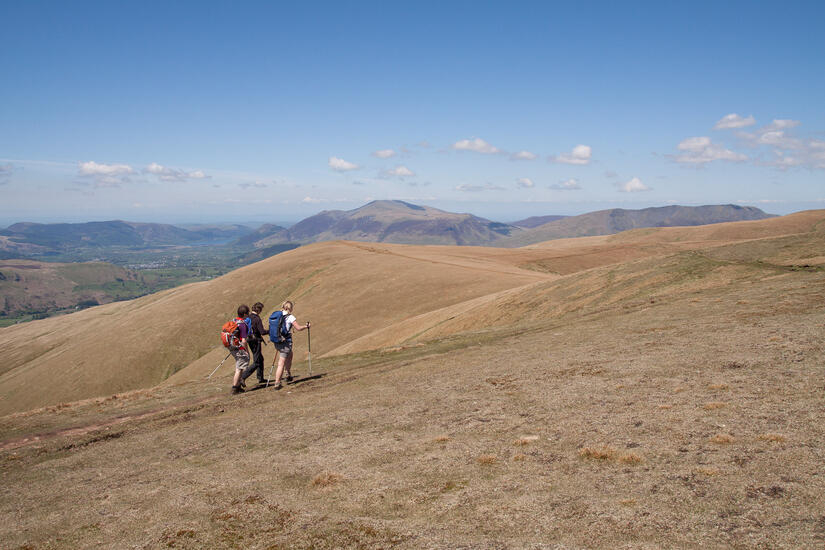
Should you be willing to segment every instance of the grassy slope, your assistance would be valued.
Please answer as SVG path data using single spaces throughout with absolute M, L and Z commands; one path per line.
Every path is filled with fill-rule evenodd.
M 746 241 L 628 262 L 542 282 L 516 301 L 517 290 L 504 295 L 508 311 L 534 312 L 535 316 L 405 347 L 316 359 L 315 372 L 324 375 L 277 392 L 261 390 L 238 397 L 227 396 L 229 368 L 212 381 L 188 382 L 0 418 L 0 438 L 17 440 L 0 452 L 4 491 L 0 504 L 0 537 L 9 547 L 284 548 L 388 547 L 475 548 L 558 546 L 564 548 L 814 548 L 825 542 L 825 482 L 820 472 L 825 449 L 825 400 L 821 388 L 825 287 L 825 273 L 816 265 L 793 269 L 800 259 L 822 257 L 822 233 Z M 25 442 L 18 438 L 73 426 L 75 431 Z
M 205 355 L 216 365 L 223 355 L 217 347 L 219 329 L 241 302 L 251 304 L 260 299 L 270 312 L 287 297 L 296 301 L 298 320 L 313 319 L 316 352 L 323 353 L 366 332 L 446 304 L 455 303 L 547 277 L 540 273 L 516 268 L 490 254 L 486 260 L 468 262 L 444 257 L 420 259 L 393 253 L 398 247 L 324 243 L 297 249 L 235 271 L 212 281 L 187 285 L 130 301 L 105 305 L 65 316 L 2 329 L 0 343 L 0 414 L 35 407 L 155 385 Z

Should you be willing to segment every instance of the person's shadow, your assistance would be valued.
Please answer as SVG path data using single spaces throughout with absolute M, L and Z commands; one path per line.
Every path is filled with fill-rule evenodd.
M 285 383 L 282 379 L 282 389 L 295 386 L 301 383 L 307 382 L 307 381 L 320 379 L 327 375 L 324 373 L 309 376 L 299 377 L 294 377 L 292 383 Z M 254 387 L 249 388 L 244 391 L 248 392 L 269 389 L 274 389 L 274 380 L 270 380 L 268 388 L 266 382 L 265 382 Z

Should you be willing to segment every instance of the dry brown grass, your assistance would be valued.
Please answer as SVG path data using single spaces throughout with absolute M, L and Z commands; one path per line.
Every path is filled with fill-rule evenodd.
M 710 441 L 713 443 L 722 445 L 734 443 L 735 438 L 729 434 L 723 433 L 719 433 L 710 438 Z
M 519 462 L 525 461 L 527 457 L 525 454 L 517 454 L 512 457 L 513 462 L 514 461 Z
M 703 405 L 703 410 L 713 410 L 725 408 L 729 405 L 725 402 L 709 402 Z
M 729 385 L 726 383 L 718 383 L 716 384 L 710 384 L 708 387 L 709 389 L 714 390 L 725 391 L 729 390 Z
M 658 406 L 659 409 L 666 410 L 672 409 L 673 405 L 671 404 L 662 404 Z
M 476 460 L 476 462 L 482 465 L 493 465 L 498 463 L 498 456 L 490 454 L 480 455 Z
M 777 433 L 766 433 L 758 435 L 758 439 L 762 441 L 767 441 L 771 442 L 782 443 L 787 441 L 787 437 L 785 435 Z
M 531 443 L 531 439 L 527 438 L 520 438 L 514 441 L 513 440 L 513 445 L 516 446 L 526 446 L 530 444 Z
M 718 476 L 721 472 L 717 468 L 709 467 L 697 467 L 696 472 L 705 476 L 709 477 Z
M 593 447 L 583 447 L 578 450 L 578 456 L 583 459 L 592 460 L 613 462 L 630 465 L 642 463 L 643 461 L 642 457 L 636 453 L 632 452 L 621 452 L 611 446 L 605 445 Z
M 437 436 L 434 440 L 434 442 L 441 443 L 445 443 L 449 441 L 450 441 L 450 437 L 446 435 L 439 435 L 441 436 Z
M 319 474 L 312 479 L 311 484 L 313 487 L 320 488 L 328 488 L 338 484 L 344 479 L 340 474 L 328 472 L 323 473 Z
M 630 507 L 635 506 L 637 502 L 636 499 L 632 498 L 627 498 L 629 499 L 623 499 L 619 501 L 619 504 L 623 506 Z

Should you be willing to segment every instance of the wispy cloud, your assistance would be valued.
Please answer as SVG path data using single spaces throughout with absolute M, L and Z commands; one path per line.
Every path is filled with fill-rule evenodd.
M 618 184 L 618 189 L 620 192 L 624 192 L 628 193 L 650 191 L 652 189 L 644 184 L 642 182 L 638 177 L 633 177 L 632 179 L 624 183 Z
M 9 163 L 0 165 L 0 185 L 7 184 L 10 180 L 11 176 L 14 171 L 14 166 Z
M 579 180 L 575 178 L 571 178 L 569 179 L 560 181 L 559 183 L 550 185 L 549 188 L 556 190 L 578 190 L 582 189 L 579 183 Z
M 788 119 L 775 119 L 769 124 L 750 132 L 738 132 L 737 136 L 745 141 L 748 146 L 755 148 L 763 148 L 770 152 L 771 158 L 767 160 L 761 159 L 756 163 L 778 168 L 783 170 L 796 167 L 812 169 L 825 169 L 825 141 L 811 138 L 802 138 L 794 136 L 790 131 L 800 125 L 800 121 Z
M 170 182 L 183 182 L 195 179 L 204 179 L 208 177 L 203 171 L 197 170 L 188 172 L 181 170 L 168 167 L 155 163 L 151 163 L 143 169 L 143 172 L 153 175 L 159 178 L 160 180 Z
M 514 153 L 510 155 L 510 160 L 535 160 L 537 157 L 537 155 L 529 151 L 523 150 Z
M 592 151 L 591 147 L 584 145 L 576 145 L 570 153 L 563 153 L 556 156 L 550 156 L 549 161 L 554 162 L 577 165 L 587 165 L 591 161 Z
M 343 172 L 356 170 L 360 168 L 360 166 L 354 163 L 349 162 L 341 158 L 335 157 L 329 157 L 328 163 L 329 167 L 336 171 Z
M 390 158 L 396 155 L 396 152 L 392 149 L 385 149 L 383 150 L 374 151 L 372 154 L 373 157 L 384 159 Z
M 404 165 L 399 165 L 394 168 L 386 170 L 381 174 L 388 177 L 398 177 L 402 178 L 407 177 L 412 177 L 416 174 Z
M 78 176 L 94 179 L 95 187 L 118 187 L 122 184 L 130 182 L 129 176 L 136 172 L 131 166 L 124 164 L 109 164 L 99 163 L 92 161 L 78 163 Z
M 468 151 L 472 151 L 484 154 L 497 154 L 501 152 L 500 150 L 484 140 L 480 138 L 475 138 L 471 139 L 467 139 L 461 140 L 453 144 L 452 147 L 455 150 Z
M 474 192 L 493 191 L 504 190 L 506 188 L 489 183 L 483 185 L 479 185 L 463 184 L 455 187 L 455 190 L 463 192 Z
M 713 128 L 716 130 L 731 129 L 736 129 L 751 126 L 756 123 L 755 119 L 751 114 L 747 117 L 743 117 L 735 113 L 732 113 L 725 116 L 716 123 Z
M 535 185 L 533 181 L 529 178 L 518 178 L 516 181 L 516 185 L 521 188 L 533 188 Z
M 734 162 L 741 162 L 747 160 L 748 156 L 724 148 L 723 146 L 713 143 L 709 137 L 701 136 L 687 138 L 678 144 L 677 149 L 682 152 L 672 157 L 676 162 L 688 164 L 701 165 L 718 160 Z
M 245 189 L 258 188 L 267 188 L 268 186 L 266 183 L 257 181 L 252 183 L 248 182 L 238 184 L 238 187 Z

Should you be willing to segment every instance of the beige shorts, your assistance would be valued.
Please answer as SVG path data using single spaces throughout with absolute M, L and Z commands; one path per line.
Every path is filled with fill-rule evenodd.
M 244 371 L 248 367 L 249 363 L 249 357 L 244 350 L 239 348 L 240 349 L 229 350 L 236 362 L 235 365 L 236 370 Z

